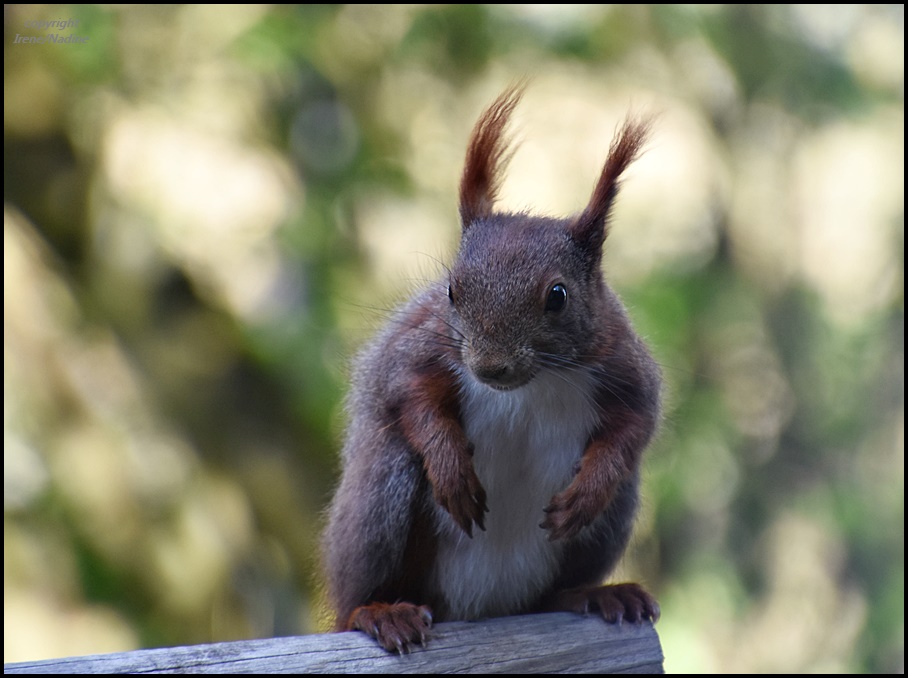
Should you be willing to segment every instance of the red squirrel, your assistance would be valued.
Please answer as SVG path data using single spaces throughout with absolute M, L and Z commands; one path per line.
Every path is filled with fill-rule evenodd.
M 656 620 L 660 613 L 655 599 L 638 584 L 600 585 L 626 549 L 637 507 L 641 457 L 656 428 L 660 409 L 661 372 L 601 273 L 603 246 L 621 175 L 638 154 L 648 134 L 649 122 L 627 119 L 615 138 L 588 205 L 577 215 L 564 219 L 494 209 L 508 148 L 505 130 L 523 91 L 517 85 L 503 92 L 479 118 L 469 142 L 460 188 L 461 243 L 455 260 L 444 276 L 405 304 L 357 358 L 348 403 L 350 422 L 342 455 L 342 479 L 332 503 L 323 542 L 329 597 L 339 630 L 363 630 L 389 651 L 407 652 L 416 644 L 424 645 L 432 622 L 561 610 L 598 613 L 608 622 Z

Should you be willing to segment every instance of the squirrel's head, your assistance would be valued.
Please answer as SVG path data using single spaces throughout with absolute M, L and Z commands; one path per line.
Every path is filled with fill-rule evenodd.
M 497 390 L 510 390 L 528 383 L 543 367 L 578 367 L 601 343 L 602 314 L 621 311 L 605 285 L 600 268 L 610 211 L 618 190 L 620 176 L 638 154 L 650 129 L 648 121 L 626 121 L 614 140 L 588 205 L 577 215 L 562 219 L 495 211 L 494 206 L 509 152 L 505 133 L 508 121 L 522 94 L 522 87 L 513 87 L 505 91 L 480 117 L 470 137 L 460 189 L 461 245 L 448 279 L 448 293 L 465 363 L 476 378 Z

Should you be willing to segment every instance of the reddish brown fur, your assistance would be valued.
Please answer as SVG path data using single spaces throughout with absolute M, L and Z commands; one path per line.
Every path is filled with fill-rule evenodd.
M 647 430 L 646 423 L 631 412 L 625 412 L 621 422 L 614 422 L 607 428 L 603 427 L 588 445 L 581 459 L 580 468 L 570 485 L 561 493 L 555 496 L 545 509 L 546 517 L 540 526 L 549 531 L 549 538 L 553 540 L 573 537 L 600 515 L 611 502 L 616 488 L 637 468 L 641 451 L 640 433 Z
M 427 474 L 436 502 L 448 511 L 466 533 L 471 537 L 473 522 L 484 530 L 484 514 L 487 510 L 485 493 L 473 468 L 470 443 L 464 433 L 459 420 L 460 415 L 457 397 L 458 388 L 453 373 L 436 364 L 426 366 L 414 374 L 407 387 L 400 410 L 400 421 L 405 436 L 415 450 L 422 456 Z
M 491 214 L 501 182 L 501 174 L 507 162 L 508 145 L 504 135 L 510 116 L 522 97 L 524 89 L 522 83 L 511 87 L 501 94 L 485 112 L 475 126 L 468 147 L 460 188 L 460 213 L 462 225 L 465 229 L 474 221 L 484 216 Z
M 579 240 L 588 242 L 590 249 L 599 249 L 607 236 L 609 214 L 619 187 L 619 177 L 638 156 L 648 137 L 652 122 L 649 118 L 634 120 L 629 118 L 624 123 L 618 135 L 612 143 L 607 159 L 587 207 L 576 220 L 572 226 L 574 237 Z

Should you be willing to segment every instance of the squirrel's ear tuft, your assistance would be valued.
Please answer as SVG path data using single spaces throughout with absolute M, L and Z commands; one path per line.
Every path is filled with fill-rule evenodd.
M 511 86 L 498 97 L 483 113 L 474 127 L 469 143 L 460 186 L 460 212 L 462 227 L 465 231 L 474 220 L 491 215 L 501 181 L 501 174 L 510 157 L 505 131 L 512 113 L 523 95 L 525 84 L 521 82 Z
M 652 118 L 633 119 L 629 117 L 625 122 L 613 141 L 606 161 L 589 203 L 582 213 L 574 220 L 570 228 L 570 237 L 598 256 L 607 234 L 609 213 L 620 186 L 619 179 L 622 174 L 637 157 L 646 141 L 652 124 Z

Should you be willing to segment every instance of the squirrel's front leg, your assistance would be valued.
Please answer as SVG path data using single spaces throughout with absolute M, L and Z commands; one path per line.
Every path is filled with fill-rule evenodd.
M 639 458 L 649 439 L 650 429 L 642 418 L 630 417 L 622 427 L 612 430 L 604 429 L 590 441 L 581 458 L 578 471 L 567 488 L 553 497 L 549 505 L 544 508 L 545 518 L 539 527 L 549 531 L 549 540 L 568 539 L 574 537 L 585 527 L 591 524 L 611 503 L 621 482 L 630 476 L 638 466 Z
M 399 407 L 399 420 L 407 441 L 422 458 L 435 501 L 446 510 L 470 538 L 474 523 L 484 530 L 484 514 L 488 511 L 485 492 L 473 466 L 473 447 L 467 438 L 460 421 L 460 407 L 457 397 L 458 390 L 455 375 L 438 365 L 431 365 L 416 371 L 411 378 Z

